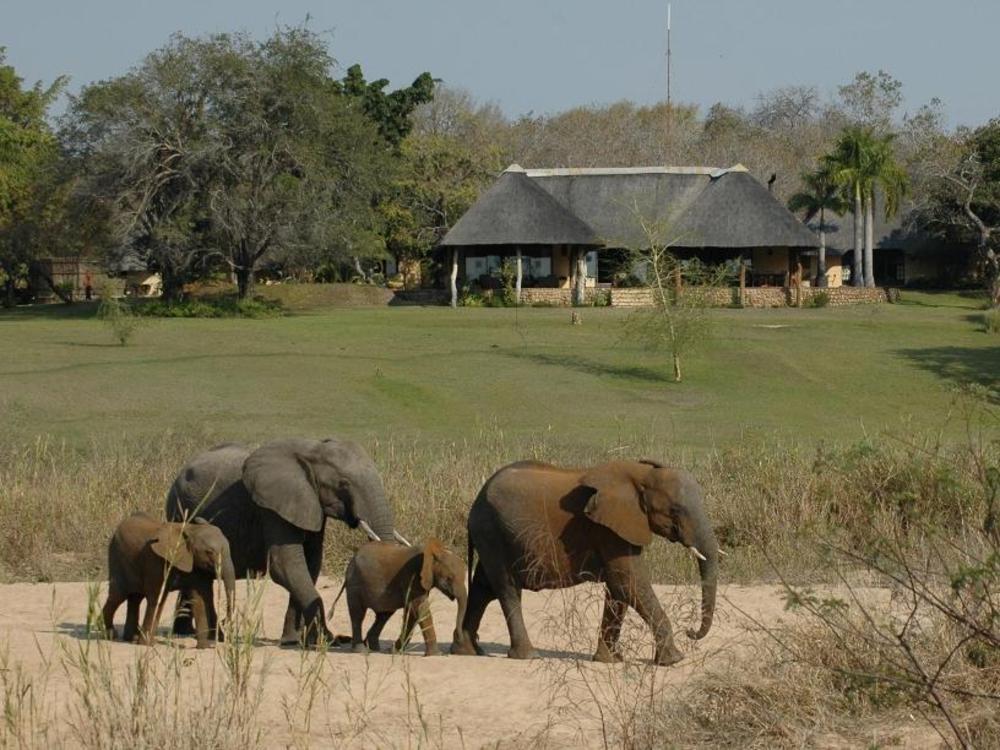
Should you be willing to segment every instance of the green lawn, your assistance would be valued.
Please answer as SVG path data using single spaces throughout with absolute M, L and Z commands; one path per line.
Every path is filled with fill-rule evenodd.
M 77 443 L 120 436 L 157 437 L 167 431 L 203 430 L 213 435 L 248 440 L 283 434 L 344 434 L 367 439 L 392 435 L 457 440 L 484 429 L 502 429 L 507 435 L 550 433 L 549 440 L 599 447 L 639 433 L 686 447 L 723 446 L 745 438 L 847 443 L 884 430 L 909 433 L 938 429 L 946 422 L 955 386 L 972 381 L 1000 393 L 1000 338 L 983 333 L 979 300 L 963 295 L 907 293 L 902 304 L 840 309 L 717 310 L 715 335 L 687 365 L 687 382 L 670 383 L 667 364 L 620 340 L 622 310 L 583 309 L 583 325 L 572 327 L 568 309 L 328 308 L 264 320 L 154 320 L 146 324 L 127 348 L 112 345 L 109 333 L 84 306 L 24 309 L 0 314 L 0 422 L 7 437 L 21 441 L 43 432 Z

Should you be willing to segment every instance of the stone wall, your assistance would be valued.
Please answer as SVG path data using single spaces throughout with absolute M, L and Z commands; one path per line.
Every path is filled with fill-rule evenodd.
M 899 289 L 890 287 L 862 288 L 843 286 L 824 289 L 806 287 L 802 289 L 803 305 L 809 306 L 811 297 L 826 293 L 829 306 L 875 304 L 899 301 Z M 633 288 L 585 289 L 585 305 L 593 305 L 599 295 L 604 303 L 610 294 L 610 305 L 616 307 L 647 307 L 653 304 L 652 291 L 648 288 L 637 287 Z M 741 306 L 753 308 L 768 308 L 793 306 L 795 302 L 795 290 L 778 287 L 746 287 Z M 521 294 L 521 305 L 526 306 L 571 306 L 573 290 L 552 288 L 524 288 Z M 395 291 L 389 305 L 440 305 L 449 303 L 450 296 L 447 291 L 432 289 L 416 289 Z M 737 306 L 739 293 L 738 287 L 687 288 L 684 293 L 701 296 L 707 306 L 718 307 Z
M 890 287 L 863 288 L 843 286 L 824 289 L 806 287 L 802 289 L 802 304 L 808 307 L 812 298 L 825 293 L 830 306 L 873 304 L 899 301 L 899 289 Z M 767 308 L 791 306 L 795 304 L 795 290 L 778 287 L 748 287 L 743 291 L 742 307 Z M 739 288 L 715 287 L 711 288 L 687 288 L 684 293 L 696 295 L 703 299 L 706 305 L 715 307 L 736 306 L 739 302 Z M 611 305 L 617 307 L 644 307 L 653 305 L 652 291 L 647 288 L 617 288 L 611 290 Z

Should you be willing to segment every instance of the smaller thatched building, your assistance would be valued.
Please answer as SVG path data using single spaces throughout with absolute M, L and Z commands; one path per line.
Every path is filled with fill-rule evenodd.
M 516 258 L 519 285 L 573 288 L 581 300 L 585 286 L 610 283 L 629 249 L 648 247 L 651 242 L 667 244 L 681 257 L 697 257 L 710 265 L 741 257 L 749 267 L 751 285 L 783 285 L 799 260 L 798 254 L 818 247 L 817 237 L 740 165 L 728 169 L 681 167 L 558 169 L 525 169 L 512 164 L 454 225 L 440 245 L 450 252 L 452 297 L 454 301 L 458 279 L 488 287 L 505 259 Z

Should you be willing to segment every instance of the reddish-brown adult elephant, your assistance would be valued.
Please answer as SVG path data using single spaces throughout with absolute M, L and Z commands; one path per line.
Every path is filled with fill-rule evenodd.
M 595 661 L 619 660 L 617 643 L 626 608 L 631 605 L 654 632 L 656 664 L 669 665 L 683 658 L 674 642 L 670 624 L 656 597 L 642 552 L 654 534 L 685 545 L 698 557 L 702 586 L 701 628 L 687 633 L 694 640 L 707 635 L 714 615 L 717 580 L 718 546 L 703 505 L 701 488 L 689 473 L 648 461 L 615 461 L 588 468 L 563 468 L 536 462 L 518 462 L 498 470 L 483 486 L 472 506 L 468 521 L 470 580 L 469 601 L 461 632 L 451 651 L 460 654 L 484 653 L 478 644 L 478 630 L 485 608 L 495 598 L 500 600 L 510 635 L 510 658 L 532 658 L 535 654 L 524 624 L 520 591 L 561 588 L 599 580 L 606 586 L 606 599 Z M 472 576 L 473 552 L 478 553 L 479 561 Z

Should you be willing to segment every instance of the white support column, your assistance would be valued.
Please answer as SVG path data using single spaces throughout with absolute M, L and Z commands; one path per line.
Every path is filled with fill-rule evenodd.
M 452 261 L 450 277 L 450 287 L 451 297 L 450 304 L 453 308 L 457 307 L 458 294 L 457 289 L 458 263 L 459 253 L 458 248 L 452 248 Z
M 515 294 L 515 304 L 519 306 L 521 303 L 521 294 L 523 274 L 522 251 L 521 247 L 518 245 L 516 252 L 516 271 Z

